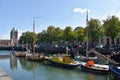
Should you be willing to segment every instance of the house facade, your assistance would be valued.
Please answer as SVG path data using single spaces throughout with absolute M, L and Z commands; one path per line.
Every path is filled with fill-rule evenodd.
M 18 30 L 17 30 L 14 28 L 13 28 L 10 33 L 10 40 L 8 39 L 0 39 L 0 46 L 5 47 L 18 45 Z
M 99 43 L 104 45 L 105 47 L 107 45 L 112 46 L 113 44 L 112 45 L 112 41 L 111 37 L 107 36 L 103 36 L 99 38 Z M 114 45 L 120 46 L 120 36 L 117 36 L 114 40 Z

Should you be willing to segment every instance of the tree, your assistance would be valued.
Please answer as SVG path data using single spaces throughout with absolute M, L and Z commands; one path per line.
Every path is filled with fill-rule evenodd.
M 72 27 L 68 26 L 67 26 L 64 31 L 64 37 L 66 41 L 72 41 L 77 38 L 77 36 L 73 30 Z
M 78 41 L 85 42 L 86 40 L 86 35 L 85 28 L 81 27 L 76 31 L 75 32 L 77 36 Z
M 48 42 L 51 42 L 56 40 L 55 35 L 55 26 L 49 26 L 47 30 L 46 38 Z
M 90 19 L 90 21 L 88 23 L 89 27 L 88 25 L 88 36 L 90 37 L 88 37 L 91 42 L 91 43 L 96 44 L 96 43 L 100 36 L 101 37 L 103 34 L 103 30 L 101 24 L 101 22 L 97 19 Z
M 64 36 L 64 31 L 58 27 L 56 28 L 55 29 L 55 35 L 54 33 L 56 40 L 57 41 L 63 40 Z
M 107 19 L 102 22 L 104 22 L 103 26 L 105 35 L 110 36 L 112 41 L 112 44 L 114 44 L 114 38 L 118 36 L 120 32 L 120 23 L 119 18 L 118 18 L 114 16 L 110 17 L 107 18 Z
M 48 31 L 44 30 L 40 33 L 38 33 L 38 38 L 37 43 L 43 42 L 47 42 L 46 38 L 47 36 L 47 32 Z
M 22 43 L 26 44 L 30 44 L 33 43 L 34 40 L 36 43 L 37 39 L 37 34 L 33 32 L 28 32 L 30 31 L 22 33 L 22 35 L 19 40 L 19 43 L 23 44 Z

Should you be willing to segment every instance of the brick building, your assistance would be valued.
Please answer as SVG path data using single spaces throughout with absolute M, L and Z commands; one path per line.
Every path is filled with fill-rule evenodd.
M 18 30 L 17 30 L 14 28 L 13 28 L 10 33 L 10 40 L 6 39 L 5 41 L 5 39 L 1 39 L 0 42 L 0 46 L 6 47 L 9 46 L 13 46 L 18 45 Z
M 10 37 L 11 45 L 13 46 L 18 44 L 18 30 L 17 30 L 14 28 L 13 28 L 10 33 Z

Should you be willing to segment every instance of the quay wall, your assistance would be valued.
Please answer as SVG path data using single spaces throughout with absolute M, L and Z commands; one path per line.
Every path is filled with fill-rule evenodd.
M 8 46 L 10 47 L 0 47 L 0 50 L 13 50 L 13 49 L 17 51 L 23 51 L 24 50 L 25 52 L 26 48 L 18 47 Z
M 66 53 L 66 48 L 54 48 L 56 47 L 52 48 L 44 48 L 38 47 L 40 48 L 35 48 L 36 52 L 43 52 L 47 54 L 45 55 L 51 54 L 64 53 Z M 113 49 L 115 50 L 111 49 L 107 49 L 103 48 L 104 49 L 100 48 L 102 49 L 94 49 L 104 55 L 111 55 L 112 51 L 120 51 L 117 49 Z M 26 48 L 20 47 L 13 46 L 15 47 L 10 46 L 12 47 L 0 47 L 0 50 L 13 50 L 14 49 L 16 51 L 26 51 Z M 86 51 L 85 53 L 85 48 L 80 48 L 77 50 L 80 54 L 85 55 Z M 120 63 L 120 54 L 118 55 L 116 55 L 111 58 L 115 60 L 115 61 L 119 61 Z M 70 49 L 69 53 L 74 56 L 74 54 L 77 54 L 75 53 L 71 50 Z M 31 50 L 32 52 L 32 49 Z
M 13 80 L 1 67 L 0 69 L 0 80 Z

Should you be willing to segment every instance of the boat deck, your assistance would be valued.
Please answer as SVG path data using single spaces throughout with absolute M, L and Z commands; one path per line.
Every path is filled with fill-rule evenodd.
M 97 68 L 102 68 L 100 69 L 105 68 L 106 70 L 109 69 L 109 65 L 99 64 L 95 64 L 93 65 Z M 87 64 L 85 62 L 81 62 L 82 66 L 83 65 Z

